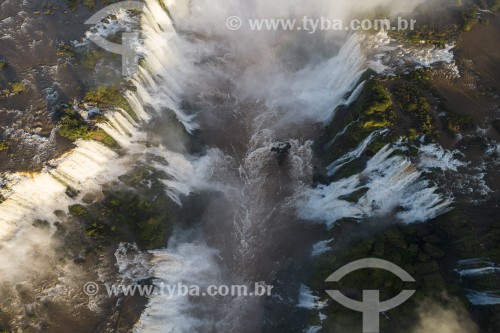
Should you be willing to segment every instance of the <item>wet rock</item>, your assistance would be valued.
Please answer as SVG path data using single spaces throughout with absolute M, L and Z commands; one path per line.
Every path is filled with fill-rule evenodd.
M 324 171 L 324 169 L 317 166 L 314 166 L 313 169 L 313 183 L 314 185 L 321 184 L 328 184 L 328 177 Z
M 80 256 L 76 256 L 73 260 L 74 263 L 77 264 L 83 264 L 86 260 L 86 258 L 82 256 L 78 255 Z
M 35 306 L 32 304 L 26 304 L 24 307 L 25 316 L 28 317 L 34 317 L 36 314 L 36 306 Z
M 45 296 L 43 297 L 39 300 L 42 305 L 44 306 L 48 306 L 50 302 L 48 297 Z
M 50 227 L 50 223 L 48 221 L 39 219 L 37 219 L 31 224 L 35 227 L 41 229 L 49 229 Z
M 496 130 L 499 135 L 500 133 L 500 119 L 495 119 L 493 122 L 493 126 L 495 130 Z
M 77 197 L 79 193 L 79 191 L 75 189 L 70 186 L 67 186 L 65 193 L 68 197 L 73 198 Z
M 288 142 L 281 142 L 276 144 L 275 145 L 275 146 L 271 148 L 271 151 L 276 153 L 277 154 L 278 164 L 280 166 L 282 166 L 286 160 L 286 159 L 291 148 L 291 144 Z
M 55 216 L 62 219 L 66 217 L 66 213 L 64 211 L 60 210 L 56 210 L 53 212 Z

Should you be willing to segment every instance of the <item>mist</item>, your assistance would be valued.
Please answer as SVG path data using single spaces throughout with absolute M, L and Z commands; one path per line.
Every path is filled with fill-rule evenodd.
M 324 122 L 331 120 L 334 110 L 344 93 L 349 90 L 367 67 L 365 57 L 359 41 L 360 35 L 342 31 L 318 31 L 314 34 L 302 31 L 251 31 L 246 24 L 239 31 L 231 31 L 226 26 L 227 17 L 237 15 L 245 23 L 250 19 L 269 18 L 294 18 L 300 21 L 303 17 L 348 20 L 354 18 L 362 19 L 377 8 L 384 8 L 388 16 L 410 12 L 423 1 L 394 1 L 388 0 L 366 1 L 282 1 L 257 1 L 250 2 L 238 1 L 167 1 L 175 28 L 182 40 L 169 41 L 169 46 L 185 53 L 178 60 L 188 59 L 203 64 L 195 71 L 196 79 L 190 80 L 184 75 L 175 75 L 175 83 L 182 85 L 182 96 L 191 100 L 216 86 L 230 84 L 232 88 L 231 92 L 239 98 L 263 101 L 269 109 L 278 114 L 277 123 L 290 122 L 301 123 L 305 121 Z
M 419 324 L 410 332 L 415 333 L 478 333 L 479 331 L 478 327 L 472 320 L 468 312 L 462 304 L 458 300 L 448 299 L 448 305 L 443 305 L 431 300 L 425 300 L 420 306 L 418 310 Z
M 55 209 L 67 210 L 68 205 L 80 202 L 84 193 L 99 193 L 104 185 L 114 181 L 149 153 L 165 160 L 152 165 L 170 176 L 164 183 L 167 194 L 180 206 L 188 195 L 209 190 L 219 195 L 195 221 L 200 226 L 192 238 L 185 237 L 193 231 L 176 230 L 170 249 L 152 251 L 155 283 L 183 280 L 198 284 L 230 282 L 246 283 L 273 279 L 292 251 L 307 253 L 312 241 L 304 241 L 299 219 L 332 219 L 326 200 L 341 196 L 334 193 L 341 184 L 337 183 L 313 193 L 309 188 L 313 171 L 312 141 L 333 117 L 336 107 L 346 103 L 344 96 L 354 90 L 362 74 L 369 66 L 360 33 L 322 31 L 312 35 L 306 32 L 286 31 L 230 31 L 226 26 L 227 17 L 236 15 L 244 19 L 321 17 L 345 20 L 363 17 L 377 9 L 391 16 L 410 12 L 423 1 L 371 0 L 355 1 L 216 1 L 165 1 L 170 15 L 163 11 L 156 0 L 147 0 L 148 8 L 142 18 L 142 30 L 145 40 L 140 48 L 145 58 L 139 72 L 131 81 L 137 89 L 126 96 L 141 121 L 136 124 L 120 112 L 109 116 L 109 123 L 100 126 L 120 144 L 125 154 L 121 156 L 96 144 L 93 152 L 63 159 L 57 167 L 81 194 L 76 200 L 65 197 L 65 186 L 49 176 L 51 169 L 45 170 L 52 186 L 40 186 L 39 198 L 27 198 L 30 194 L 18 190 L 19 201 L 13 200 L 16 208 L 30 203 L 22 215 L 7 216 L 14 228 L 5 234 L 1 268 L 9 272 L 10 281 L 20 278 L 27 270 L 44 271 L 54 262 L 49 253 L 53 245 L 49 232 L 34 232 L 31 224 L 37 217 L 53 221 Z M 165 321 L 179 324 L 173 332 L 195 330 L 229 332 L 257 332 L 265 310 L 261 301 L 237 298 L 229 301 L 198 303 L 185 299 L 166 300 L 160 297 L 151 300 L 135 332 L 152 332 Z M 331 201 L 346 212 L 342 217 L 365 216 L 393 211 L 399 203 L 397 194 L 410 202 L 420 190 L 431 199 L 421 203 L 431 213 L 418 218 L 423 220 L 446 210 L 434 188 L 426 189 L 428 183 L 417 180 L 421 173 L 410 168 L 408 160 L 401 158 L 390 158 L 387 148 L 372 160 L 366 173 L 374 173 L 371 191 L 359 207 L 345 207 L 345 202 Z M 442 333 L 453 330 L 452 322 L 460 313 L 441 308 L 440 316 L 446 319 Z M 414 333 L 421 333 L 436 323 L 435 313 L 422 312 L 421 326 Z M 186 148 L 189 134 L 204 144 L 204 149 L 193 153 Z M 384 203 L 386 192 L 393 192 L 393 198 L 377 211 L 368 207 L 375 201 Z M 379 185 L 387 179 L 398 179 L 399 192 Z M 301 217 L 297 216 L 297 203 L 309 199 L 309 207 Z M 349 193 L 358 189 L 360 177 L 347 180 Z M 274 151 L 285 144 L 288 150 L 283 163 Z M 159 119 L 162 127 L 151 125 L 152 133 L 143 133 L 149 121 Z M 50 257 L 30 265 L 36 253 L 48 253 Z M 153 138 L 163 143 L 152 147 L 147 143 Z M 17 255 L 26 262 L 11 265 Z M 376 167 L 377 161 L 386 169 L 386 175 Z M 407 202 L 410 211 L 420 208 Z M 173 35 L 164 41 L 165 31 Z M 187 238 L 191 244 L 181 243 Z

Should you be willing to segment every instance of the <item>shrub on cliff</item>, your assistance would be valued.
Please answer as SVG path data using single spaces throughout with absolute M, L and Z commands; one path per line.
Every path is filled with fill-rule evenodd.
M 85 139 L 91 139 L 91 134 L 92 128 L 83 118 L 80 114 L 75 111 L 68 108 L 64 108 L 58 111 L 60 119 L 57 126 L 58 133 L 62 136 L 74 141 L 80 138 Z
M 0 140 L 0 152 L 5 151 L 9 149 L 9 147 L 8 143 L 2 140 L 1 142 Z
M 112 86 L 100 86 L 90 90 L 85 94 L 84 101 L 86 103 L 92 104 L 100 108 L 107 109 L 116 108 L 120 108 L 126 111 L 132 118 L 136 118 L 135 114 L 132 109 L 130 105 L 123 95 L 121 91 L 117 88 Z
M 79 139 L 98 141 L 110 147 L 114 147 L 118 144 L 109 135 L 100 128 L 88 122 L 76 111 L 69 108 L 63 107 L 58 110 L 56 114 L 57 122 L 57 132 L 62 136 L 72 141 Z

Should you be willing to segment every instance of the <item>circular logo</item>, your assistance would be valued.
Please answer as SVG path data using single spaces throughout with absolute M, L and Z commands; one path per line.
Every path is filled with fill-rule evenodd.
M 93 282 L 87 282 L 83 287 L 83 289 L 84 293 L 88 296 L 93 296 L 97 295 L 99 291 L 99 287 L 97 283 Z
M 234 31 L 238 30 L 242 27 L 243 23 L 241 18 L 237 16 L 230 16 L 226 21 L 226 25 L 228 29 Z

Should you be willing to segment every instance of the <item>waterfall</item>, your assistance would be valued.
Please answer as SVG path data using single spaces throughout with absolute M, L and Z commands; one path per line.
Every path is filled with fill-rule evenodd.
M 198 236 L 195 243 L 182 244 L 174 237 L 168 249 L 153 251 L 154 261 L 152 273 L 157 290 L 161 290 L 162 283 L 175 284 L 179 281 L 205 286 L 207 273 L 212 284 L 227 284 L 231 282 L 246 285 L 272 277 L 266 266 L 276 265 L 276 258 L 267 250 L 271 245 L 269 239 L 280 237 L 287 228 L 293 227 L 295 203 L 312 177 L 312 141 L 291 137 L 288 132 L 302 122 L 325 123 L 332 119 L 336 107 L 342 103 L 343 96 L 354 88 L 365 68 L 358 35 L 342 36 L 342 47 L 333 47 L 328 57 L 297 70 L 285 70 L 266 57 L 268 52 L 276 52 L 274 43 L 262 44 L 252 50 L 237 41 L 237 35 L 230 36 L 215 20 L 224 16 L 225 8 L 213 8 L 203 1 L 190 4 L 189 11 L 185 11 L 184 2 L 169 2 L 169 17 L 159 10 L 155 1 L 148 1 L 148 10 L 142 23 L 145 36 L 144 65 L 134 82 L 137 87 L 134 101 L 168 112 L 173 112 L 189 133 L 198 128 L 202 131 L 209 131 L 206 140 L 214 140 L 215 149 L 205 157 L 191 162 L 176 171 L 168 165 L 154 165 L 172 175 L 175 185 L 165 180 L 167 187 L 187 195 L 193 189 L 208 188 L 222 193 L 220 219 L 216 216 L 216 224 L 208 226 L 210 238 L 216 238 L 207 247 L 204 234 Z M 244 312 L 251 318 L 258 315 L 262 300 L 236 297 L 224 300 L 196 299 L 180 296 L 170 299 L 164 295 L 154 295 L 135 328 L 135 332 L 183 332 L 196 330 L 229 332 L 242 330 L 241 317 Z M 218 144 L 214 137 L 222 135 L 232 136 L 231 131 L 236 131 L 242 144 L 226 148 Z M 192 99 L 199 111 L 196 117 L 186 114 L 181 107 L 182 96 Z M 197 31 L 196 21 L 214 20 L 214 31 Z M 261 64 L 249 60 L 261 50 L 264 60 Z M 280 171 L 280 153 L 274 150 L 286 146 Z M 170 32 L 167 43 L 159 43 L 166 30 Z M 243 330 L 250 332 L 260 324 L 256 322 Z M 179 154 L 170 154 L 170 160 L 186 158 Z M 194 177 L 201 168 L 206 178 Z M 230 43 L 220 39 L 220 35 L 229 37 Z M 177 197 L 175 202 L 182 203 L 181 197 Z
M 199 286 L 201 290 L 205 290 L 209 285 L 217 283 L 219 279 L 216 260 L 216 251 L 201 244 L 179 244 L 174 240 L 168 249 L 152 251 L 153 258 L 151 262 L 153 266 L 152 274 L 156 277 L 154 282 L 158 289 L 164 292 L 151 299 L 135 328 L 133 333 L 148 332 L 187 332 L 195 330 L 200 331 L 209 331 L 213 325 L 216 309 L 206 309 L 204 304 L 194 304 L 187 296 L 177 294 L 178 290 L 170 289 L 181 283 L 185 286 Z
M 265 301 L 257 298 L 194 298 L 184 295 L 170 296 L 162 287 L 181 283 L 201 287 L 233 283 L 247 285 L 261 281 L 271 281 L 289 258 L 290 247 L 303 247 L 301 235 L 292 231 L 304 220 L 321 221 L 331 227 L 339 219 L 348 217 L 356 219 L 392 216 L 405 223 L 425 221 L 449 210 L 453 200 L 439 193 L 438 188 L 422 177 L 422 171 L 407 158 L 394 154 L 397 147 L 387 145 L 368 161 L 361 173 L 311 189 L 313 169 L 313 141 L 334 116 L 337 106 L 351 103 L 358 97 L 364 83 L 356 86 L 368 65 L 368 58 L 363 49 L 363 36 L 358 34 L 323 32 L 309 45 L 305 42 L 313 37 L 306 33 L 284 32 L 229 31 L 224 23 L 228 16 L 237 13 L 245 19 L 267 15 L 295 18 L 297 12 L 314 15 L 325 13 L 347 18 L 354 6 L 350 3 L 315 0 L 307 3 L 294 0 L 274 2 L 259 0 L 251 4 L 241 1 L 163 1 L 168 8 L 168 14 L 157 0 L 146 0 L 147 7 L 141 18 L 141 28 L 146 40 L 137 48 L 143 55 L 139 72 L 130 79 L 135 89 L 124 94 L 135 114 L 119 109 L 110 110 L 100 127 L 121 146 L 119 153 L 94 141 L 77 141 L 75 149 L 49 164 L 41 173 L 30 175 L 12 174 L 1 194 L 7 199 L 0 205 L 0 239 L 11 245 L 24 241 L 34 219 L 55 220 L 55 210 L 67 211 L 69 205 L 80 202 L 87 193 L 100 193 L 104 185 L 115 181 L 138 163 L 146 163 L 169 176 L 163 182 L 167 195 L 179 206 L 193 192 L 205 190 L 218 193 L 210 200 L 206 215 L 191 218 L 204 225 L 189 231 L 177 229 L 167 248 L 151 251 L 151 276 L 157 289 L 165 293 L 152 296 L 134 329 L 134 333 L 211 331 L 226 332 L 255 332 L 261 328 Z M 182 134 L 193 134 L 205 147 L 196 157 L 186 153 L 182 136 L 173 140 L 180 148 L 170 149 L 174 142 L 160 143 L 143 126 L 154 119 L 175 119 L 182 125 Z M 359 158 L 377 136 L 385 134 L 387 129 L 372 133 L 354 149 L 330 165 L 327 170 L 330 177 L 342 166 Z M 300 306 L 311 307 L 315 300 L 306 286 L 301 286 Z M 0 256 L 0 261 L 9 262 L 12 252 Z M 70 187 L 78 194 L 70 198 L 66 193 Z M 315 248 L 317 254 L 325 250 L 327 243 Z M 363 7 L 372 8 L 371 1 L 363 1 Z M 171 127 L 159 135 L 167 138 Z M 351 91 L 351 98 L 343 99 Z
M 432 187 L 428 181 L 421 178 L 422 173 L 405 157 L 393 155 L 395 149 L 387 145 L 368 161 L 365 169 L 361 172 L 350 177 L 339 180 L 328 185 L 322 185 L 315 189 L 311 189 L 307 195 L 307 199 L 301 203 L 301 216 L 307 219 L 324 221 L 330 227 L 337 221 L 343 218 L 352 218 L 357 219 L 394 214 L 402 222 L 407 223 L 422 222 L 433 218 L 449 211 L 452 200 L 439 194 L 436 187 Z M 347 199 L 345 198 L 363 190 L 359 198 Z M 397 212 L 399 207 L 402 211 Z
M 382 130 L 378 130 L 373 132 L 354 149 L 355 150 L 350 151 L 330 164 L 327 168 L 328 175 L 332 176 L 341 168 L 345 165 L 360 157 L 365 151 L 368 147 L 377 137 L 377 136 L 386 134 L 388 132 L 387 128 Z
M 165 159 L 164 171 L 172 175 L 172 179 L 166 183 L 166 192 L 178 203 L 180 195 L 188 195 L 191 190 L 184 185 L 190 178 L 192 187 L 197 185 L 186 169 L 193 161 L 160 145 L 151 148 L 146 142 L 149 136 L 140 128 L 152 118 L 151 110 L 159 114 L 170 106 L 188 132 L 196 127 L 191 122 L 192 117 L 182 114 L 175 104 L 179 101 L 172 92 L 155 83 L 159 74 L 166 73 L 166 66 L 157 59 L 162 59 L 165 54 L 161 53 L 161 49 L 155 49 L 145 59 L 145 67 L 132 79 L 137 87 L 137 91 L 128 91 L 125 95 L 132 109 L 132 114 L 120 108 L 116 108 L 105 113 L 106 121 L 97 125 L 118 143 L 121 150 L 120 154 L 98 142 L 90 140 L 77 140 L 74 148 L 57 159 L 47 162 L 42 171 L 35 173 L 19 173 L 5 174 L 0 192 L 3 198 L 0 207 L 0 239 L 4 248 L 38 247 L 43 245 L 48 254 L 51 250 L 50 234 L 44 234 L 30 241 L 29 234 L 37 234 L 37 229 L 31 225 L 36 220 L 57 221 L 56 211 L 68 212 L 68 206 L 82 202 L 82 198 L 89 194 L 100 194 L 104 185 L 117 180 L 139 161 L 145 161 L 147 154 L 158 155 Z M 162 29 L 167 29 L 170 19 L 155 1 L 150 1 L 151 11 L 147 11 L 143 19 L 151 25 L 145 24 L 145 28 L 150 27 L 149 33 L 154 36 Z M 108 34 L 116 28 L 110 23 L 86 34 L 99 33 Z M 30 262 L 32 255 L 27 255 L 17 259 L 19 263 L 17 273 L 22 273 L 22 268 L 31 269 L 29 265 L 24 265 L 21 261 Z M 12 262 L 15 251 L 3 251 L 0 258 L 4 262 Z M 202 172 L 202 166 L 192 168 L 192 172 Z M 127 18 L 126 13 L 120 12 L 119 19 Z M 7 278 L 10 274 L 5 273 L 3 278 Z
M 273 253 L 274 245 L 279 243 L 300 218 L 325 221 L 329 226 L 341 217 L 366 218 L 394 213 L 401 220 L 407 223 L 426 220 L 447 211 L 451 201 L 437 193 L 437 189 L 421 177 L 421 172 L 406 158 L 392 155 L 395 150 L 388 145 L 368 162 L 365 170 L 359 174 L 312 190 L 308 185 L 312 177 L 312 134 L 296 134 L 302 124 L 313 124 L 320 129 L 333 118 L 336 107 L 342 104 L 351 103 L 358 97 L 363 85 L 355 87 L 367 67 L 367 59 L 362 48 L 363 38 L 357 34 L 325 34 L 316 41 L 325 44 L 325 55 L 312 55 L 300 48 L 306 40 L 303 35 L 280 32 L 269 33 L 246 31 L 231 32 L 224 26 L 225 18 L 238 12 L 244 18 L 262 15 L 293 15 L 286 10 L 289 6 L 268 5 L 263 0 L 251 7 L 237 1 L 215 4 L 206 1 L 166 1 L 168 16 L 155 1 L 149 0 L 142 24 L 145 36 L 143 68 L 134 80 L 137 89 L 130 101 L 174 114 L 190 133 L 199 128 L 203 140 L 218 159 L 204 157 L 188 163 L 182 154 L 170 154 L 170 160 L 186 161 L 185 167 L 173 171 L 169 165 L 156 165 L 172 175 L 175 183 L 165 182 L 168 187 L 186 195 L 191 191 L 204 188 L 218 191 L 223 195 L 212 208 L 212 218 L 193 240 L 181 242 L 182 236 L 176 235 L 168 249 L 154 251 L 153 276 L 157 289 L 161 289 L 162 283 L 175 284 L 180 281 L 204 286 L 207 280 L 214 284 L 240 283 L 248 285 L 252 282 L 271 278 L 281 258 Z M 163 295 L 154 295 L 135 328 L 136 333 L 207 331 L 234 332 L 253 332 L 258 329 L 262 300 L 238 297 L 221 300 L 178 297 L 172 300 Z M 330 165 L 331 175 L 344 164 L 359 158 L 376 136 L 385 134 L 386 130 L 375 131 L 355 149 Z M 341 197 L 361 190 L 366 192 L 355 202 L 348 202 Z M 307 54 L 304 61 L 286 58 L 297 49 Z M 315 1 L 304 13 L 324 8 L 322 1 Z M 204 170 L 202 179 L 194 176 L 199 167 Z M 354 90 L 347 102 L 343 96 Z M 182 196 L 177 196 L 175 201 L 182 204 Z M 167 42 L 161 43 L 166 34 Z

